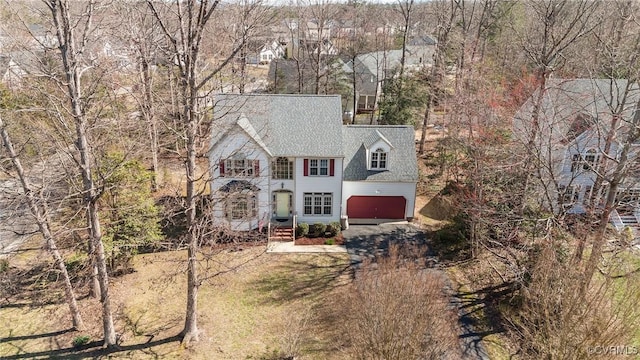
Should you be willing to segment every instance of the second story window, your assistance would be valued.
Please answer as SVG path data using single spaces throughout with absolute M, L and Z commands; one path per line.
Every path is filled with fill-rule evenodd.
M 584 170 L 593 170 L 597 165 L 599 161 L 600 157 L 594 149 L 590 149 L 584 153 L 578 154 L 573 154 L 571 164 L 571 171 L 574 173 L 580 172 Z
M 370 168 L 374 170 L 382 170 L 387 168 L 387 154 L 383 149 L 379 148 L 377 150 L 371 153 L 371 159 Z
M 229 158 L 220 162 L 220 175 L 223 177 L 254 177 L 259 176 L 260 171 L 259 166 L 259 160 L 251 160 L 244 158 Z
M 596 151 L 592 149 L 591 149 L 586 152 L 584 156 L 584 160 L 583 169 L 586 170 L 594 169 L 597 162 L 599 158 L 599 156 L 597 156 Z
M 293 162 L 288 159 L 289 158 L 283 157 L 278 157 L 273 161 L 272 166 L 272 179 L 293 179 Z
M 304 159 L 303 166 L 303 176 L 335 176 L 335 159 Z
M 309 175 L 312 176 L 328 176 L 329 174 L 329 163 L 328 159 L 310 159 L 309 162 Z

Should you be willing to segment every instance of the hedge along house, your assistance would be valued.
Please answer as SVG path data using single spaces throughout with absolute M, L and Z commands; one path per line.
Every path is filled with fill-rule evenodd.
M 227 225 L 236 230 L 252 230 L 270 225 L 288 231 L 297 223 L 332 223 L 347 217 L 365 223 L 412 218 L 418 175 L 412 128 L 400 126 L 343 126 L 340 96 L 296 95 L 219 95 L 215 102 L 210 155 L 211 191 L 214 202 L 214 217 L 219 224 Z M 293 233 L 285 231 L 286 236 Z

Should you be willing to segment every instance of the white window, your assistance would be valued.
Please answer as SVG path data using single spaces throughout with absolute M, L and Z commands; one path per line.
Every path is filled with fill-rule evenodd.
M 571 166 L 571 170 L 574 174 L 583 170 L 590 170 L 595 169 L 600 159 L 600 157 L 597 153 L 595 149 L 589 149 L 589 150 L 580 154 L 573 154 L 572 159 Z
M 309 175 L 312 176 L 328 176 L 329 174 L 329 160 L 327 159 L 310 159 L 309 162 Z
M 589 149 L 584 155 L 584 160 L 583 169 L 586 170 L 594 169 L 596 164 L 599 159 L 599 157 L 594 149 Z
M 272 175 L 273 179 L 293 179 L 293 162 L 288 159 L 284 157 L 278 157 L 273 161 L 272 166 Z
M 304 193 L 304 215 L 317 216 L 328 215 L 332 215 L 332 193 Z
M 249 218 L 253 218 L 257 216 L 257 203 L 256 196 L 251 193 L 247 194 L 238 194 L 228 199 L 226 209 L 227 207 L 226 217 L 230 220 L 244 220 Z
M 562 199 L 562 205 L 572 205 L 578 202 L 580 194 L 582 188 L 581 185 L 562 186 L 562 184 L 559 188 L 560 195 Z
M 255 175 L 254 171 L 257 167 L 257 160 L 239 159 L 227 159 L 225 162 L 225 168 L 224 170 L 225 176 L 234 177 L 252 177 Z
M 371 157 L 370 168 L 373 169 L 386 169 L 387 167 L 387 154 L 383 149 L 379 148 L 377 150 L 371 153 Z

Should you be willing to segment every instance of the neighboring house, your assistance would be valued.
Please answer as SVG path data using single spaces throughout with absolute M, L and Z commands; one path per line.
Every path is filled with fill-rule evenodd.
M 21 86 L 23 79 L 27 74 L 25 70 L 21 68 L 11 55 L 0 55 L 0 81 L 8 88 L 13 89 Z
M 296 95 L 221 95 L 215 101 L 210 158 L 212 179 L 211 186 L 216 221 L 237 230 L 251 230 L 273 224 L 277 227 L 292 228 L 297 223 L 336 222 L 346 218 L 353 223 L 376 223 L 385 221 L 411 219 L 414 215 L 415 195 L 418 171 L 414 145 L 414 131 L 412 127 L 400 126 L 343 126 L 340 96 Z
M 259 59 L 261 64 L 269 64 L 272 60 L 281 59 L 285 56 L 285 49 L 283 45 L 279 42 L 275 40 L 271 40 L 263 45 L 259 52 Z
M 323 94 L 342 94 L 349 89 L 349 80 L 344 73 L 342 60 L 334 56 L 320 56 L 321 66 L 319 74 L 319 79 L 316 79 L 316 67 L 312 58 L 304 57 L 300 60 L 292 59 L 281 59 L 272 61 L 269 68 L 268 75 L 269 92 L 280 94 L 316 94 L 316 81 L 319 81 L 319 92 Z
M 370 113 L 374 111 L 382 92 L 382 88 L 385 80 L 392 78 L 396 73 L 397 68 L 400 66 L 400 61 L 402 54 L 402 50 L 390 50 L 386 51 L 380 51 L 363 54 L 357 56 L 354 61 L 350 61 L 345 69 L 347 76 L 352 84 L 356 89 L 356 107 L 357 113 Z
M 406 49 L 407 49 L 407 62 L 409 71 L 418 70 L 424 66 L 429 67 L 433 65 L 433 59 L 435 52 L 437 41 L 429 35 L 425 35 L 423 36 L 416 36 L 409 39 Z
M 96 44 L 92 57 L 95 60 L 103 61 L 105 60 L 111 62 L 119 71 L 127 70 L 131 70 L 135 69 L 135 64 L 132 58 L 132 54 L 135 54 L 135 50 L 132 49 L 123 44 L 121 44 L 115 40 L 104 40 L 103 44 Z
M 320 20 L 314 19 L 306 22 L 306 30 L 305 37 L 312 39 L 320 39 L 318 38 L 326 39 L 330 39 L 331 35 L 332 22 L 327 20 L 322 21 L 322 26 Z
M 598 186 L 596 173 L 603 174 L 605 179 L 609 178 L 621 151 L 620 142 L 631 131 L 629 123 L 639 114 L 640 89 L 637 84 L 621 80 L 595 79 L 550 79 L 547 84 L 547 89 L 540 108 L 539 127 L 532 124 L 533 99 L 539 94 L 535 92 L 514 117 L 514 137 L 523 144 L 528 144 L 536 131 L 534 144 L 543 165 L 542 175 L 547 183 L 547 198 L 552 200 L 548 206 L 557 212 L 584 213 L 592 206 L 597 210 L 603 203 L 609 190 L 607 180 Z M 618 206 L 609 219 L 620 230 L 626 226 L 637 229 L 640 222 L 640 176 L 638 172 L 640 141 L 631 145 L 630 172 L 619 188 L 617 199 Z M 609 138 L 611 129 L 615 135 Z
M 333 56 L 338 55 L 338 50 L 329 39 L 323 39 L 320 41 L 316 41 L 306 40 L 306 46 L 311 50 L 310 52 L 316 56 L 319 52 L 321 56 Z
M 10 88 L 16 88 L 22 86 L 28 76 L 35 77 L 55 73 L 60 71 L 59 64 L 50 52 L 29 50 L 27 51 L 18 51 L 0 55 L 0 81 L 6 86 Z
M 362 54 L 355 57 L 355 61 L 348 62 L 345 72 L 350 79 L 352 84 L 356 89 L 356 109 L 357 113 L 370 113 L 375 111 L 378 102 L 382 94 L 382 90 L 385 81 L 391 79 L 396 75 L 401 64 L 402 54 L 402 50 L 395 50 L 379 51 Z M 431 38 L 427 36 L 425 37 L 412 39 L 408 44 L 405 56 L 405 68 L 406 73 L 419 70 L 423 68 L 432 66 L 433 62 L 433 55 L 435 51 L 435 41 Z

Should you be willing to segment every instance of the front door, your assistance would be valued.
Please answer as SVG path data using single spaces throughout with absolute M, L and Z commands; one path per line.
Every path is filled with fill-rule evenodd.
M 281 218 L 286 218 L 289 216 L 290 210 L 289 206 L 290 202 L 290 193 L 286 192 L 276 192 L 276 217 Z

